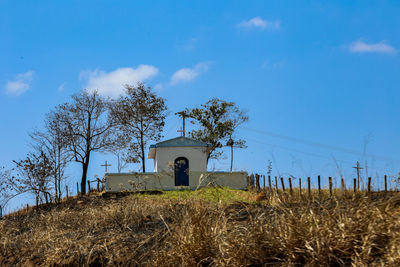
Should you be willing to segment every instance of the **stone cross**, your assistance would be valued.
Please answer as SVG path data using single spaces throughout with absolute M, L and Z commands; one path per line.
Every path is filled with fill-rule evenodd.
M 100 165 L 103 167 L 105 167 L 105 172 L 107 173 L 108 172 L 108 168 L 106 167 L 111 166 L 113 165 L 107 163 L 107 161 L 105 161 L 105 164 Z

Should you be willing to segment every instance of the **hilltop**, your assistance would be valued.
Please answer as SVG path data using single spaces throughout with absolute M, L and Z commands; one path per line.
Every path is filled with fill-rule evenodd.
M 223 265 L 227 266 L 272 264 L 289 265 L 297 264 L 304 265 L 378 265 L 383 264 L 400 265 L 400 208 L 400 197 L 395 196 L 370 199 L 364 194 L 316 198 L 280 197 L 248 191 L 241 191 L 217 188 L 208 188 L 195 191 L 173 191 L 160 194 L 114 195 L 110 196 L 93 193 L 87 196 L 72 197 L 64 200 L 60 205 L 43 205 L 37 210 L 33 208 L 25 209 L 6 216 L 0 222 L 0 265 L 62 265 L 66 266 L 75 265 L 89 266 L 98 265 L 145 265 L 149 266 L 194 265 Z

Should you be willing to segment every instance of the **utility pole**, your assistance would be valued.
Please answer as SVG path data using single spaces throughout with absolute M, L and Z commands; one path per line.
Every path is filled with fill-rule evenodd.
M 357 188 L 359 191 L 360 187 L 360 170 L 363 169 L 360 165 L 359 161 L 357 161 L 356 166 L 352 167 L 355 168 L 357 171 Z
M 185 118 L 187 117 L 187 113 L 186 115 L 185 111 L 183 111 L 175 113 L 175 115 L 180 115 L 178 116 L 182 118 L 182 122 L 183 124 L 181 130 L 179 130 L 177 131 L 182 133 L 181 134 L 184 138 L 185 136 Z
M 185 115 L 182 116 L 183 124 L 183 129 L 182 127 L 183 133 L 183 137 L 185 137 Z

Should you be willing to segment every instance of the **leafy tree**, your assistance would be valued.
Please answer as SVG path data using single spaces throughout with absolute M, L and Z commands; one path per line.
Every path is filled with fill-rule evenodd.
M 117 124 L 119 129 L 124 135 L 128 137 L 129 142 L 128 149 L 129 158 L 127 160 L 134 163 L 140 161 L 142 164 L 142 172 L 146 172 L 145 165 L 145 149 L 149 140 L 158 141 L 162 136 L 162 131 L 165 124 L 165 121 L 167 109 L 164 98 L 158 96 L 153 92 L 151 87 L 139 82 L 136 86 L 126 85 L 125 95 L 122 96 L 111 105 L 111 117 Z
M 55 112 L 51 112 L 46 115 L 45 124 L 45 131 L 35 131 L 30 134 L 32 142 L 31 144 L 36 151 L 43 151 L 47 156 L 51 164 L 53 177 L 54 191 L 54 196 L 57 202 L 61 200 L 62 194 L 62 190 L 61 183 L 64 177 L 64 171 L 68 162 L 70 159 L 71 153 L 69 153 L 67 144 L 67 140 L 64 135 L 64 130 L 59 117 L 59 113 Z
M 113 146 L 115 142 L 114 132 L 111 130 L 114 125 L 108 116 L 108 109 L 109 101 L 100 96 L 96 91 L 89 93 L 86 90 L 72 96 L 72 102 L 57 106 L 54 115 L 58 120 L 60 124 L 59 126 L 63 133 L 68 149 L 72 154 L 73 159 L 77 162 L 81 164 L 82 168 L 81 187 L 81 193 L 85 195 L 86 189 L 87 173 L 92 152 L 105 152 L 109 148 Z
M 186 109 L 184 112 L 186 117 L 191 118 L 193 123 L 199 126 L 198 130 L 193 130 L 189 133 L 192 138 L 212 144 L 207 157 L 207 163 L 210 158 L 218 158 L 224 153 L 220 149 L 227 143 L 233 151 L 234 146 L 244 145 L 244 140 L 235 140 L 234 135 L 239 125 L 249 120 L 244 111 L 243 111 L 237 107 L 234 102 L 227 102 L 218 98 L 214 98 L 202 104 L 200 108 Z

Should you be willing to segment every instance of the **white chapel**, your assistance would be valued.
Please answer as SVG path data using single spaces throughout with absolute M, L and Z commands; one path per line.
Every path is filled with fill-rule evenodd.
M 207 157 L 211 149 L 211 145 L 188 137 L 181 136 L 150 145 L 148 158 L 154 160 L 154 172 L 138 173 L 105 173 L 106 187 L 106 191 L 112 192 L 123 191 L 148 190 L 173 190 L 185 188 L 194 190 L 206 186 L 224 186 L 236 189 L 245 189 L 246 185 L 247 172 L 207 172 Z

